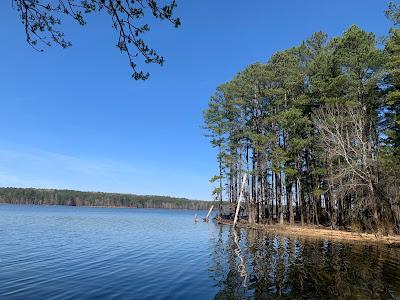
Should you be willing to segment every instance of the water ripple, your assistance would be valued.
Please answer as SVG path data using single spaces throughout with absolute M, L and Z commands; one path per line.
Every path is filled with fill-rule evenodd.
M 400 297 L 400 276 L 399 249 L 382 246 L 333 243 L 326 240 L 310 241 L 260 232 L 242 230 L 234 231 L 229 227 L 193 222 L 194 212 L 160 210 L 45 207 L 1 205 L 0 213 L 0 299 L 147 299 L 241 299 L 254 298 L 261 299 L 281 297 L 286 298 L 356 298 L 363 299 Z

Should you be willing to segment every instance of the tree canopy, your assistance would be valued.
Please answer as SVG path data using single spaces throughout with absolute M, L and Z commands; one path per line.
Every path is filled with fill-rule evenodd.
M 205 126 L 212 137 L 211 144 L 219 148 L 219 178 L 225 189 L 218 189 L 220 200 L 224 193 L 232 204 L 237 202 L 241 181 L 245 172 L 249 174 L 246 184 L 243 218 L 252 223 L 268 222 L 321 224 L 333 227 L 356 227 L 364 231 L 375 230 L 400 233 L 400 192 L 399 185 L 400 131 L 400 60 L 399 5 L 391 3 L 386 14 L 394 23 L 383 46 L 379 45 L 375 35 L 354 25 L 347 29 L 342 35 L 329 39 L 325 33 L 317 32 L 298 46 L 277 52 L 265 63 L 253 63 L 241 71 L 230 81 L 219 86 L 212 97 L 204 114 Z

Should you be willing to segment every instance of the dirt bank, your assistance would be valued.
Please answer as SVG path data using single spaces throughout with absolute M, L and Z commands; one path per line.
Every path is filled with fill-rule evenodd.
M 369 242 L 386 244 L 397 247 L 400 247 L 400 235 L 378 235 L 366 233 L 362 233 L 340 230 L 334 230 L 323 227 L 308 225 L 300 226 L 302 225 L 291 225 L 287 224 L 283 225 L 276 224 L 272 225 L 266 224 L 250 224 L 243 222 L 239 222 L 236 227 L 260 230 L 264 230 L 273 233 L 296 236 L 334 240 L 357 242 Z M 219 218 L 215 218 L 215 221 L 219 224 L 228 225 L 233 226 L 233 221 Z

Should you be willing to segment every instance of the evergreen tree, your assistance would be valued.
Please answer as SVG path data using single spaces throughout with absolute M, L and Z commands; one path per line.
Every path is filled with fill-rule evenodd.
M 393 2 L 386 14 L 393 20 L 395 26 L 391 30 L 385 46 L 387 76 L 386 81 L 387 87 L 385 101 L 386 107 L 385 124 L 387 129 L 385 133 L 387 137 L 386 143 L 390 146 L 390 149 L 395 157 L 400 158 L 400 28 L 396 27 L 400 24 L 400 5 L 396 6 Z
M 210 131 L 212 145 L 221 149 L 218 156 L 220 174 L 226 182 L 226 193 L 231 203 L 238 200 L 239 187 L 245 171 L 249 174 L 246 184 L 242 217 L 250 223 L 264 222 L 321 224 L 334 227 L 358 226 L 361 230 L 382 230 L 400 232 L 400 190 L 389 183 L 398 181 L 393 169 L 386 167 L 398 156 L 399 138 L 399 29 L 392 28 L 384 51 L 378 47 L 375 36 L 352 25 L 343 35 L 329 40 L 325 33 L 317 32 L 299 46 L 275 53 L 265 64 L 259 63 L 250 65 L 240 72 L 230 81 L 218 87 L 205 113 L 206 128 Z M 399 25 L 399 6 L 392 3 L 387 15 Z M 386 133 L 384 148 L 380 141 Z M 386 153 L 384 159 L 380 159 L 382 151 Z

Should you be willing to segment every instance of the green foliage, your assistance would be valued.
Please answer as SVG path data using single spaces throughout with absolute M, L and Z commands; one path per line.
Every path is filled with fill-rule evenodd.
M 400 29 L 393 28 L 390 32 L 390 35 L 387 41 L 385 49 L 387 73 L 386 84 L 387 82 L 388 87 L 385 91 L 386 97 L 385 96 L 386 110 L 385 114 L 386 138 L 385 143 L 390 148 L 393 155 L 400 156 Z
M 334 226 L 339 222 L 344 226 L 358 219 L 364 229 L 377 228 L 378 208 L 380 208 L 381 220 L 387 217 L 394 202 L 388 199 L 388 194 L 379 194 L 386 183 L 378 177 L 379 155 L 385 151 L 385 163 L 400 153 L 400 109 L 400 29 L 392 28 L 384 50 L 378 47 L 375 35 L 353 25 L 340 36 L 330 39 L 322 32 L 316 32 L 299 46 L 275 53 L 266 63 L 251 64 L 241 71 L 230 81 L 217 88 L 215 95 L 211 97 L 204 119 L 213 147 L 218 146 L 221 152 L 217 160 L 223 164 L 221 176 L 215 176 L 214 180 L 224 180 L 225 191 L 231 202 L 237 201 L 242 173 L 247 172 L 249 176 L 246 189 L 247 201 L 251 204 L 248 209 L 248 218 L 251 223 L 264 214 L 282 222 L 285 201 L 289 216 L 295 214 L 297 220 L 317 223 L 322 222 Z M 387 14 L 398 26 L 399 6 L 392 3 Z M 293 212 L 288 194 L 296 201 L 297 212 Z M 321 137 L 328 138 L 330 147 L 322 147 Z M 392 211 L 391 222 L 399 217 Z M 381 141 L 382 136 L 386 137 L 384 150 Z M 259 216 L 255 210 L 250 207 L 258 207 Z M 357 135 L 350 132 L 357 129 Z M 322 136 L 322 130 L 329 133 Z M 222 193 L 221 187 L 216 192 Z M 354 180 L 358 176 L 362 179 Z
M 214 183 L 214 182 L 218 181 L 224 177 L 222 176 L 218 176 L 216 175 L 212 177 L 209 181 L 212 183 Z
M 391 1 L 389 4 L 388 10 L 386 10 L 385 14 L 394 24 L 395 25 L 400 25 L 400 4 L 396 4 L 395 2 Z
M 218 187 L 216 188 L 214 188 L 212 192 L 212 196 L 213 195 L 216 197 L 218 197 L 222 191 L 222 189 Z

